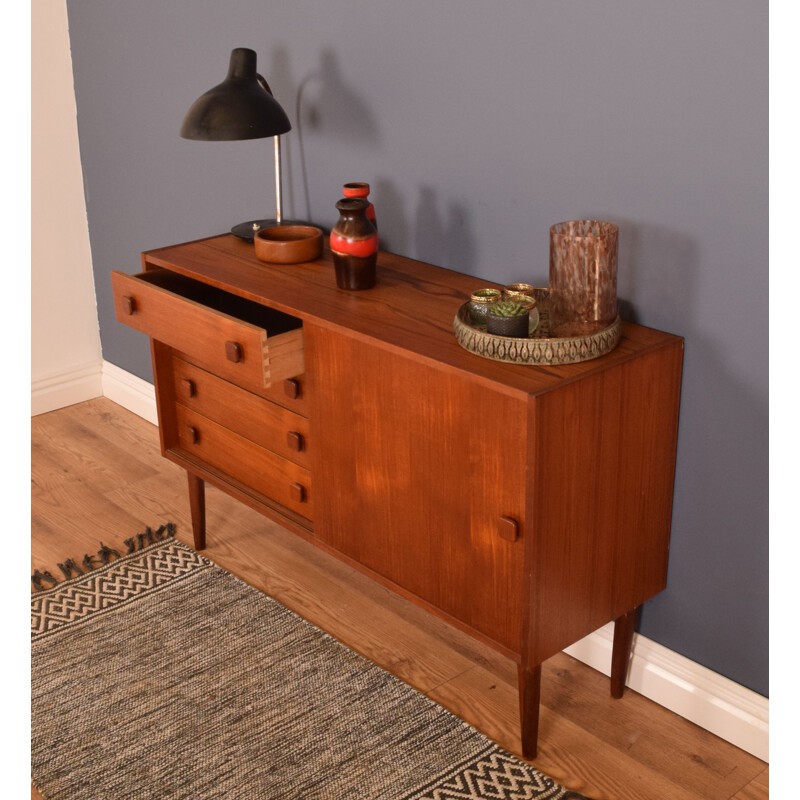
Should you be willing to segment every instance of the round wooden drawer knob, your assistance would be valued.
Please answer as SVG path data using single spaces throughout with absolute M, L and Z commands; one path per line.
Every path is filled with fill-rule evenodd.
M 292 499 L 296 502 L 301 503 L 306 501 L 307 497 L 307 493 L 305 487 L 298 483 L 294 483 L 290 485 L 290 495 Z

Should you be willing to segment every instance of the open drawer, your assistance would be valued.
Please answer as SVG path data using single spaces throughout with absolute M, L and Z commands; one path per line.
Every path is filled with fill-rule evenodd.
M 135 275 L 115 271 L 111 273 L 116 316 L 119 321 L 190 356 L 199 365 L 243 387 L 258 390 L 274 383 L 304 373 L 304 350 L 302 324 L 299 319 L 168 270 L 154 269 Z

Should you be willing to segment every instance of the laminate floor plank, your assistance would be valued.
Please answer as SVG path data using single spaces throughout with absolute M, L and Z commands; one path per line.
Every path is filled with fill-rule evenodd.
M 156 426 L 133 413 L 103 398 L 99 398 L 95 400 L 77 404 L 69 407 L 70 416 L 73 420 L 93 429 L 104 439 L 121 447 L 133 455 L 147 459 L 148 466 L 159 469 L 161 464 L 173 466 L 167 462 L 159 459 L 160 464 L 152 464 L 151 457 L 160 454 L 160 444 Z M 155 437 L 151 434 L 156 431 Z
M 515 663 L 390 591 L 335 557 L 208 485 L 206 495 L 209 558 L 436 700 L 511 751 L 518 751 L 520 735 Z M 621 701 L 609 698 L 608 678 L 562 653 L 543 664 L 543 699 L 539 754 L 534 764 L 560 782 L 597 800 L 762 800 L 769 794 L 768 765 L 628 689 Z M 32 568 L 48 569 L 59 578 L 58 563 L 97 550 L 101 542 L 122 551 L 126 538 L 168 521 L 176 522 L 180 540 L 192 544 L 185 471 L 161 457 L 157 428 L 103 397 L 31 419 L 32 454 Z M 31 800 L 42 800 L 33 787 Z
M 102 429 L 98 429 L 75 418 L 74 410 L 70 416 L 58 417 L 52 412 L 43 415 L 42 425 L 36 425 L 36 434 L 32 437 L 32 473 L 38 475 L 34 467 L 38 460 L 33 455 L 40 453 L 48 457 L 48 462 L 52 464 L 54 448 L 58 448 L 60 465 L 62 469 L 61 478 L 82 481 L 90 479 L 94 488 L 102 492 L 120 480 L 135 481 L 158 472 L 159 467 L 147 451 L 137 452 L 120 445 Z
M 107 499 L 142 521 L 143 525 L 155 526 L 172 521 L 183 535 L 179 537 L 188 544 L 192 545 L 190 509 L 186 492 L 186 474 L 175 465 L 171 464 L 176 473 L 170 476 L 160 475 L 151 477 L 129 484 L 123 484 L 106 495 Z
M 124 539 L 141 529 L 143 522 L 101 494 L 94 493 L 85 483 L 74 483 L 39 491 L 32 499 L 32 526 L 33 534 L 31 548 L 32 568 L 48 569 L 52 572 L 59 562 L 72 558 L 79 562 L 86 553 L 95 554 L 102 544 L 119 549 Z
M 766 768 L 752 781 L 733 796 L 730 800 L 766 800 L 769 796 L 769 768 Z
M 586 670 L 581 663 L 562 653 L 548 660 L 543 677 L 543 702 L 547 707 L 590 731 L 642 763 L 669 776 L 673 783 L 691 789 L 701 780 L 709 797 L 729 798 L 733 792 L 763 771 L 764 762 L 736 747 L 720 748 L 719 738 L 691 722 L 668 711 L 651 700 L 626 687 L 622 701 L 610 697 L 609 678 L 594 670 Z

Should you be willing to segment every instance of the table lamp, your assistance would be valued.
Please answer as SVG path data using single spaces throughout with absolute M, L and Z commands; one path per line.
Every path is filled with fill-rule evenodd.
M 256 70 L 256 52 L 247 48 L 237 48 L 232 51 L 227 76 L 223 82 L 206 92 L 195 101 L 184 118 L 180 132 L 181 137 L 194 140 L 217 141 L 241 140 L 274 137 L 276 215 L 274 219 L 257 220 L 236 224 L 231 230 L 232 234 L 251 242 L 259 228 L 285 224 L 282 213 L 281 182 L 280 135 L 291 130 L 291 124 L 283 109 L 274 97 L 266 81 Z

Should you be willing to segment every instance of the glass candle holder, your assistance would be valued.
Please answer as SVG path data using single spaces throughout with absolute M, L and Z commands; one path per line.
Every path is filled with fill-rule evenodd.
M 529 311 L 536 307 L 536 301 L 534 297 L 523 295 L 509 295 L 506 299 L 507 302 L 513 302 L 521 306 Z
M 504 287 L 503 292 L 505 299 L 514 299 L 521 296 L 530 298 L 535 300 L 535 287 L 530 284 L 524 283 L 513 283 Z
M 469 308 L 470 317 L 475 325 L 486 324 L 487 318 L 487 312 L 489 307 L 503 298 L 500 290 L 491 288 L 481 288 L 471 293 Z
M 599 332 L 612 324 L 617 316 L 617 298 L 616 294 L 618 227 L 611 223 L 594 220 L 576 220 L 559 223 L 550 227 L 550 260 L 549 271 L 550 293 L 549 311 L 550 335 L 554 337 L 584 336 Z

